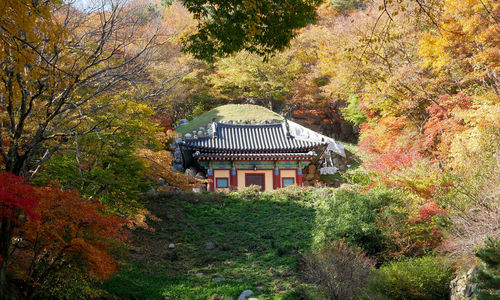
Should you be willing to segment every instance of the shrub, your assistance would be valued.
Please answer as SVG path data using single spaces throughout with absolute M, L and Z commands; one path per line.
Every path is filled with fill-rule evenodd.
M 308 276 L 312 281 L 326 289 L 332 299 L 352 299 L 362 292 L 370 277 L 371 269 L 374 265 L 373 261 L 365 255 L 363 251 L 352 248 L 341 241 L 336 241 L 328 245 L 322 249 L 311 253 L 306 256 L 306 271 Z
M 384 265 L 379 269 L 374 271 L 373 276 L 369 285 L 369 289 L 374 296 L 396 300 L 400 299 L 403 300 L 439 300 L 449 298 L 449 284 L 454 276 L 454 271 L 449 262 L 441 258 L 432 256 L 425 256 L 418 258 L 412 258 L 388 263 Z
M 473 280 L 477 285 L 477 300 L 500 299 L 500 238 L 492 239 L 494 238 L 487 238 L 484 247 L 476 250 L 475 254 L 482 261 L 477 270 L 477 274 Z
M 317 230 L 315 238 L 315 242 L 320 246 L 326 242 L 342 239 L 352 245 L 355 245 L 365 250 L 370 254 L 375 254 L 381 252 L 385 246 L 385 237 L 382 230 L 380 230 L 378 224 L 380 211 L 395 201 L 398 196 L 392 191 L 385 188 L 375 188 L 364 194 L 356 191 L 339 190 L 319 201 L 319 206 L 317 216 Z

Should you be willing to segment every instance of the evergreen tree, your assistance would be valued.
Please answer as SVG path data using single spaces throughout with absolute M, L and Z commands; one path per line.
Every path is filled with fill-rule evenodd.
M 478 269 L 477 275 L 474 280 L 477 284 L 477 290 L 478 290 L 476 298 L 478 300 L 487 300 L 500 299 L 500 238 L 486 238 L 485 247 L 476 250 L 476 255 L 482 262 Z

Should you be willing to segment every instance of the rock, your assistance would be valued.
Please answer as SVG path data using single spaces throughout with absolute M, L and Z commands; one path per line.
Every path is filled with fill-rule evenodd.
M 471 279 L 475 276 L 476 270 L 475 268 L 472 268 L 466 273 L 458 276 L 450 282 L 451 297 L 449 298 L 452 300 L 467 300 L 472 299 L 477 288 L 477 284 L 471 283 Z
M 199 136 L 203 136 L 204 134 L 204 132 L 200 130 L 197 132 L 198 137 Z
M 200 179 L 205 179 L 205 175 L 201 172 L 197 172 L 199 173 L 196 173 L 195 178 Z
M 261 286 L 257 286 L 256 289 L 260 292 L 262 292 L 264 288 Z
M 213 242 L 209 242 L 205 244 L 205 248 L 207 249 L 211 249 L 215 248 L 215 244 Z
M 186 133 L 185 136 L 186 138 L 190 138 L 193 136 L 189 133 Z
M 238 298 L 238 300 L 246 300 L 246 298 L 253 294 L 253 291 L 251 290 L 246 290 L 242 292 Z
M 183 172 L 184 170 L 183 166 L 181 165 L 183 164 L 173 164 L 172 166 L 172 170 L 176 172 Z
M 217 276 L 212 279 L 212 280 L 216 282 L 222 281 L 226 279 L 222 276 Z
M 200 132 L 201 131 L 205 131 L 205 128 L 203 127 L 199 127 Z
M 258 298 L 257 298 L 251 297 L 253 298 L 248 298 L 248 300 L 258 300 Z
M 195 274 L 197 277 L 203 277 L 204 275 L 204 273 L 200 272 L 199 272 Z
M 173 298 L 167 297 L 165 297 L 164 300 L 171 300 Z
M 181 119 L 179 122 L 179 124 L 184 124 L 188 122 L 188 120 L 186 119 Z
M 186 169 L 185 174 L 186 175 L 191 177 L 195 177 L 198 172 L 197 171 L 194 167 L 189 167 L 191 168 Z
M 170 248 L 168 249 L 172 249 L 175 248 L 175 244 L 174 243 L 170 243 L 168 247 Z
M 181 139 L 183 138 L 179 137 L 174 139 L 176 143 L 179 143 L 183 140 Z

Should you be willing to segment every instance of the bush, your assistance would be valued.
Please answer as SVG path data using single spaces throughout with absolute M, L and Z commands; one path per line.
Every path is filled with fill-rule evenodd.
M 374 265 L 374 261 L 367 257 L 362 251 L 351 248 L 342 241 L 338 241 L 332 243 L 320 250 L 308 254 L 305 259 L 306 261 L 307 275 L 312 281 L 326 289 L 332 299 L 352 299 L 362 292 L 370 277 L 371 269 Z
M 418 258 L 411 258 L 404 260 L 389 263 L 374 271 L 372 280 L 370 281 L 369 288 L 373 296 L 396 300 L 400 299 L 403 300 L 439 300 L 449 298 L 449 284 L 454 276 L 454 271 L 449 262 L 441 258 L 432 256 L 426 256 Z
M 485 243 L 484 247 L 476 250 L 476 255 L 482 262 L 479 266 L 475 277 L 473 281 L 477 284 L 477 300 L 500 299 L 500 238 L 492 239 L 494 238 L 488 238 Z
M 318 201 L 319 205 L 317 216 L 317 230 L 315 238 L 316 243 L 320 248 L 323 243 L 340 239 L 365 250 L 370 254 L 375 254 L 384 250 L 386 243 L 385 235 L 378 225 L 379 221 L 380 212 L 386 207 L 397 200 L 398 195 L 392 191 L 385 188 L 375 188 L 364 194 L 356 191 L 339 190 L 329 195 Z

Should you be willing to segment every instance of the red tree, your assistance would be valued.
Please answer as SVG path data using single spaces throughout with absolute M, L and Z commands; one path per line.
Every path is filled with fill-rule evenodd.
M 40 203 L 35 212 L 40 214 L 42 218 L 30 218 L 19 230 L 19 235 L 24 243 L 17 248 L 16 264 L 12 268 L 13 273 L 18 277 L 14 279 L 20 282 L 21 291 L 27 299 L 33 296 L 39 287 L 50 286 L 54 278 L 58 278 L 59 282 L 65 280 L 61 273 L 70 265 L 75 272 L 82 272 L 93 278 L 100 279 L 107 279 L 116 271 L 116 262 L 109 256 L 107 243 L 112 240 L 125 240 L 125 232 L 123 226 L 125 219 L 104 212 L 105 207 L 97 202 L 84 199 L 75 191 L 63 191 L 57 187 L 39 187 L 35 191 Z
M 36 220 L 40 219 L 34 210 L 38 203 L 34 188 L 22 178 L 10 173 L 1 173 L 0 176 L 0 298 L 4 299 L 7 285 L 6 268 L 12 243 L 12 238 L 18 229 L 27 219 Z

